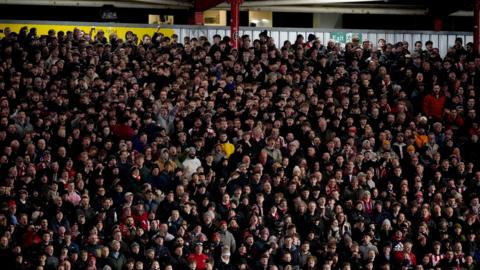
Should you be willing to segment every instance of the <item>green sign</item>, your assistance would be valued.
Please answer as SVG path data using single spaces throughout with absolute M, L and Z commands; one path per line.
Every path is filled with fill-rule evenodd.
M 330 38 L 335 41 L 340 43 L 343 44 L 350 42 L 351 42 L 354 37 L 358 38 L 360 43 L 362 42 L 362 35 L 361 33 L 357 33 L 339 32 L 332 32 Z

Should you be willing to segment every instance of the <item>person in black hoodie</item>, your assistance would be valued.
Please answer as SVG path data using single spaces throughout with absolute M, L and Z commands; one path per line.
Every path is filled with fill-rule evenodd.
M 376 269 L 380 269 L 384 264 L 392 264 L 393 260 L 393 256 L 391 252 L 392 251 L 392 247 L 390 242 L 387 242 L 383 247 L 381 252 L 377 256 L 375 260 L 375 267 Z
M 173 252 L 171 253 L 170 260 L 170 264 L 172 265 L 173 269 L 186 270 L 190 269 L 189 268 L 189 263 L 185 256 L 184 255 L 184 250 L 183 252 L 184 247 L 180 245 L 174 245 L 172 248 Z

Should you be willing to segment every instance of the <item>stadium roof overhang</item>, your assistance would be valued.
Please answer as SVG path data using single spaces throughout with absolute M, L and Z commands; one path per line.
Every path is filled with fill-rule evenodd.
M 377 14 L 400 15 L 430 15 L 442 17 L 447 15 L 464 16 L 473 16 L 473 1 L 465 0 L 457 0 L 453 6 L 449 1 L 421 0 L 245 0 L 242 6 L 242 10 L 249 10 L 283 12 L 333 13 L 354 14 Z M 100 7 L 106 5 L 111 5 L 121 8 L 144 8 L 167 9 L 184 9 L 202 11 L 214 7 L 218 9 L 228 9 L 230 5 L 221 0 L 118 0 L 114 1 L 106 0 L 101 1 L 91 0 L 0 0 L 0 4 L 25 5 L 77 6 L 84 7 Z

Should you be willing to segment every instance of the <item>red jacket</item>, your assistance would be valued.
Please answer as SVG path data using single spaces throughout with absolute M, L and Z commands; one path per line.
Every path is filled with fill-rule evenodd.
M 112 129 L 112 133 L 120 139 L 129 140 L 130 140 L 133 138 L 134 134 L 134 130 L 129 126 L 125 124 L 116 124 Z
M 193 253 L 188 256 L 189 261 L 195 261 L 196 263 L 196 269 L 201 270 L 207 269 L 206 268 L 206 261 L 208 258 L 208 257 L 205 253 L 197 254 Z
M 464 122 L 463 118 L 459 115 L 456 116 L 456 118 L 454 118 L 450 115 L 447 115 L 444 122 L 446 126 L 446 129 L 456 128 L 457 129 L 463 127 L 464 123 Z
M 137 214 L 133 214 L 133 217 L 136 225 L 141 227 L 145 230 L 149 229 L 148 228 L 148 216 L 146 211 L 141 215 Z
M 403 262 L 404 258 L 404 253 L 403 251 L 399 251 L 394 253 L 394 257 L 397 262 L 401 264 Z M 416 256 L 411 252 L 409 253 L 410 261 L 410 262 L 412 266 L 416 266 Z
M 429 117 L 431 117 L 438 120 L 441 119 L 443 114 L 446 101 L 446 97 L 442 95 L 441 94 L 438 98 L 431 94 L 427 95 L 424 99 L 423 106 L 423 112 Z

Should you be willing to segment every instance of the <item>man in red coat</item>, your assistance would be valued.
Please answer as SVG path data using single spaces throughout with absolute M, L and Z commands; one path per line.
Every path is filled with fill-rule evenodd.
M 412 243 L 408 242 L 407 241 L 404 245 L 403 250 L 397 251 L 394 253 L 394 257 L 397 262 L 403 266 L 411 266 L 415 267 L 416 265 L 416 257 L 414 253 L 412 251 Z
M 196 266 L 196 269 L 201 270 L 205 270 L 206 268 L 206 261 L 207 261 L 209 257 L 204 253 L 203 252 L 203 245 L 201 242 L 197 242 L 196 244 L 195 242 L 195 247 L 194 252 L 189 255 L 188 260 L 192 262 L 192 261 L 195 262 Z
M 423 111 L 429 119 L 440 120 L 442 119 L 442 117 L 444 110 L 446 101 L 446 97 L 445 96 L 440 94 L 440 86 L 438 85 L 434 85 L 432 93 L 428 95 L 424 98 L 423 107 Z

